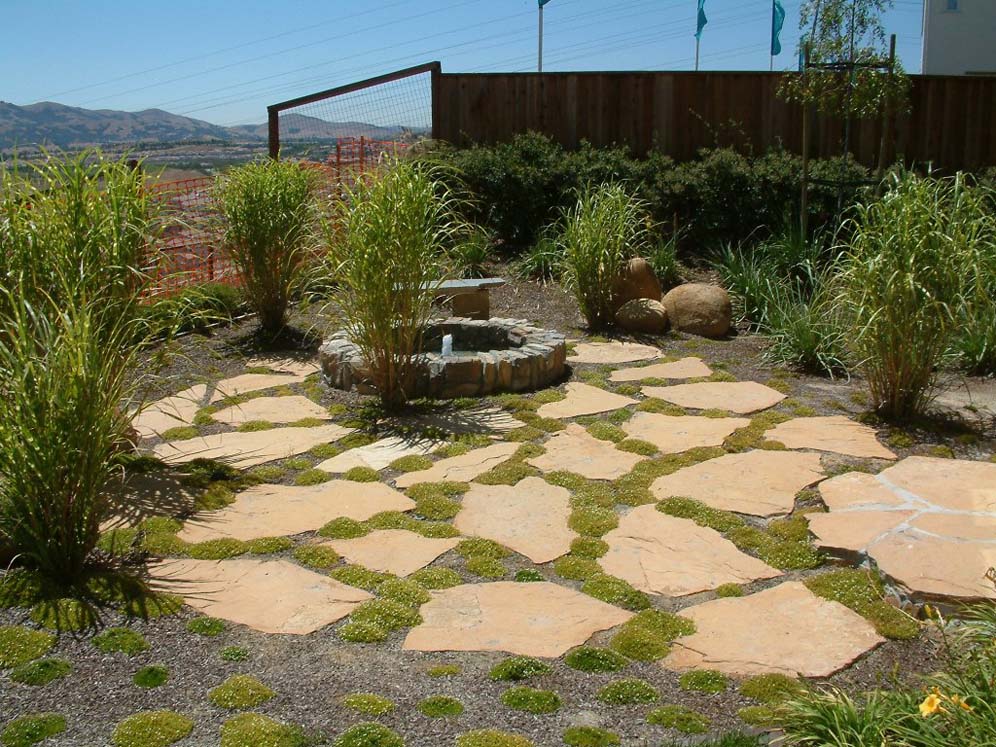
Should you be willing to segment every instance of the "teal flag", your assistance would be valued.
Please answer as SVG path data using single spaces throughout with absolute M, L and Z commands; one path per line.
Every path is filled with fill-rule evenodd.
M 541 8 L 547 4 L 551 0 L 538 0 L 538 4 Z
M 700 39 L 703 29 L 708 21 L 704 9 L 705 0 L 698 0 L 697 27 L 695 38 Z
M 781 0 L 773 0 L 772 19 L 771 56 L 776 56 L 780 54 L 782 50 L 780 40 L 780 35 L 786 15 Z

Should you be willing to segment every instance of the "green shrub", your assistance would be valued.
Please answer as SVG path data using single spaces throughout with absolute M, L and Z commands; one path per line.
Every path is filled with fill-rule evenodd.
M 376 178 L 359 180 L 348 191 L 347 199 L 335 202 L 337 223 L 342 229 L 333 235 L 327 263 L 329 279 L 338 283 L 337 302 L 350 338 L 357 344 L 368 366 L 368 375 L 383 404 L 392 408 L 403 403 L 414 388 L 415 356 L 421 352 L 423 333 L 431 315 L 435 286 L 442 280 L 440 260 L 457 238 L 456 202 L 453 194 L 439 179 L 439 170 L 413 160 L 399 160 L 378 171 Z
M 507 659 L 494 666 L 490 671 L 489 675 L 492 680 L 505 681 L 521 681 L 533 677 L 547 674 L 552 671 L 550 665 L 531 657 L 518 656 Z
M 684 706 L 676 705 L 668 705 L 652 710 L 647 717 L 648 723 L 675 729 L 685 734 L 698 734 L 707 732 L 710 724 L 709 719 Z
M 658 691 L 651 684 L 639 679 L 624 679 L 611 682 L 599 690 L 597 698 L 601 701 L 611 705 L 627 705 L 656 702 L 659 697 Z
M 230 169 L 218 182 L 218 203 L 225 222 L 224 244 L 232 259 L 242 283 L 247 301 L 257 314 L 262 329 L 269 334 L 277 333 L 285 324 L 286 311 L 292 295 L 299 286 L 312 249 L 315 245 L 319 216 L 316 200 L 316 177 L 314 172 L 292 161 L 267 159 Z
M 344 697 L 342 701 L 343 705 L 353 710 L 366 714 L 376 716 L 384 715 L 394 710 L 395 706 L 394 702 L 386 698 L 374 694 L 366 693 L 354 693 Z
M 501 696 L 501 702 L 510 708 L 538 715 L 552 713 L 558 710 L 561 704 L 560 698 L 555 692 L 522 686 L 507 689 Z
M 112 735 L 113 747 L 166 747 L 188 736 L 195 726 L 193 721 L 179 714 L 169 711 L 146 711 L 129 716 L 117 724 Z
M 354 725 L 342 733 L 333 743 L 334 747 L 404 747 L 404 740 L 397 733 L 378 723 L 369 722 Z
M 583 646 L 570 650 L 566 655 L 564 660 L 566 665 L 573 669 L 586 672 L 608 672 L 617 671 L 627 666 L 628 660 L 623 656 L 609 649 L 599 648 L 588 646 Z
M 60 714 L 52 713 L 37 713 L 23 715 L 8 722 L 0 734 L 0 743 L 7 747 L 29 747 L 44 741 L 50 737 L 60 734 L 66 730 L 66 718 Z
M 217 707 L 233 710 L 242 710 L 255 707 L 273 698 L 276 693 L 257 679 L 247 675 L 232 675 L 221 684 L 209 691 L 208 698 Z
M 53 681 L 67 677 L 72 668 L 69 661 L 59 658 L 44 658 L 30 661 L 15 668 L 10 674 L 10 680 L 32 686 L 43 686 Z
M 422 714 L 432 718 L 447 718 L 459 716 L 463 713 L 464 708 L 461 702 L 454 698 L 446 696 L 431 696 L 422 700 L 418 705 L 418 709 Z
M 256 713 L 242 713 L 226 720 L 221 727 L 220 747 L 305 747 L 310 742 L 298 727 L 286 724 Z
M 214 637 L 219 635 L 225 631 L 226 625 L 224 621 L 220 619 L 211 617 L 198 617 L 188 621 L 186 628 L 189 632 L 208 637 Z
M 166 683 L 169 678 L 169 670 L 165 666 L 159 665 L 149 665 L 138 670 L 133 677 L 133 682 L 136 686 L 147 689 L 158 687 Z
M 149 646 L 145 638 L 138 632 L 128 628 L 116 627 L 107 629 L 92 638 L 93 644 L 101 651 L 105 653 L 124 653 L 131 656 L 148 650 Z
M 569 747 L 613 747 L 621 744 L 620 738 L 612 732 L 600 728 L 587 726 L 580 726 L 576 727 L 570 727 L 563 732 L 563 743 Z

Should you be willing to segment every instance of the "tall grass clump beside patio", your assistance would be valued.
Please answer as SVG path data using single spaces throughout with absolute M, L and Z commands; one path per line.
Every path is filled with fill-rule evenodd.
M 857 205 L 853 219 L 844 227 L 851 237 L 844 259 L 841 299 L 851 322 L 850 339 L 858 365 L 867 378 L 874 407 L 887 418 L 903 419 L 923 412 L 931 400 L 938 370 L 947 357 L 960 324 L 973 324 L 979 321 L 960 319 L 967 291 L 981 271 L 981 288 L 993 279 L 984 277 L 986 267 L 991 269 L 995 230 L 985 193 L 968 185 L 963 175 L 940 180 L 908 173 L 897 175 L 886 194 L 880 199 Z
M 464 229 L 457 217 L 457 198 L 443 183 L 435 166 L 413 161 L 399 160 L 385 164 L 383 170 L 348 189 L 346 199 L 336 202 L 329 254 L 328 270 L 338 287 L 335 298 L 350 338 L 358 345 L 367 363 L 367 375 L 385 407 L 399 407 L 413 389 L 414 362 L 422 350 L 424 331 L 432 313 L 431 305 L 436 290 L 444 278 L 447 252 L 458 240 Z
M 26 172 L 16 168 L 4 175 L 0 222 L 0 256 L 3 262 L 0 310 L 0 548 L 59 583 L 69 584 L 79 579 L 98 540 L 100 523 L 106 516 L 108 487 L 115 476 L 115 454 L 129 447 L 130 418 L 122 403 L 135 401 L 141 379 L 135 375 L 137 355 L 154 332 L 140 313 L 140 300 L 156 262 L 149 246 L 162 226 L 143 188 L 140 172 L 91 152 L 68 158 L 52 158 Z
M 316 248 L 320 215 L 316 199 L 316 172 L 295 162 L 268 159 L 232 169 L 218 180 L 218 202 L 225 221 L 224 244 L 231 256 L 243 285 L 246 298 L 255 312 L 264 333 L 274 335 L 285 327 L 287 308 L 294 293 L 299 287 L 312 252 Z
M 578 191 L 576 204 L 563 213 L 561 230 L 558 242 L 563 256 L 563 280 L 575 296 L 590 329 L 602 329 L 612 325 L 614 318 L 614 286 L 626 260 L 634 256 L 644 254 L 648 245 L 648 219 L 644 203 L 630 194 L 622 184 L 606 183 L 596 187 L 589 186 Z

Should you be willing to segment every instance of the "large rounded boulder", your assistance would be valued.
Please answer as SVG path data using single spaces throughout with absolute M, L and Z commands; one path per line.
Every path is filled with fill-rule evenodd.
M 662 288 L 651 266 L 647 260 L 637 257 L 627 261 L 613 285 L 613 298 L 616 310 L 632 299 L 650 299 L 656 301 L 661 301 Z
M 616 326 L 629 331 L 653 334 L 662 334 L 667 330 L 668 318 L 667 311 L 661 302 L 652 299 L 638 298 L 625 302 L 617 311 L 615 317 Z
M 732 320 L 732 308 L 730 298 L 726 290 L 718 286 L 700 283 L 689 283 L 675 287 L 664 296 L 662 303 L 665 308 L 669 322 L 674 330 L 711 338 L 723 337 L 729 330 Z

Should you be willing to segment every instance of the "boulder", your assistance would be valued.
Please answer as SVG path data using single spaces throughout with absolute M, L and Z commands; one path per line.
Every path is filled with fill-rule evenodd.
M 669 322 L 674 330 L 707 337 L 721 337 L 727 333 L 731 325 L 732 317 L 731 299 L 725 289 L 714 285 L 698 283 L 689 283 L 678 286 L 667 293 L 662 300 Z
M 661 286 L 651 266 L 647 260 L 638 257 L 628 260 L 613 285 L 613 298 L 616 310 L 630 300 L 643 298 L 660 301 L 662 293 Z
M 646 298 L 637 298 L 626 302 L 618 309 L 615 315 L 615 321 L 618 326 L 626 330 L 654 334 L 661 334 L 666 331 L 668 320 L 667 312 L 664 306 L 658 301 Z

